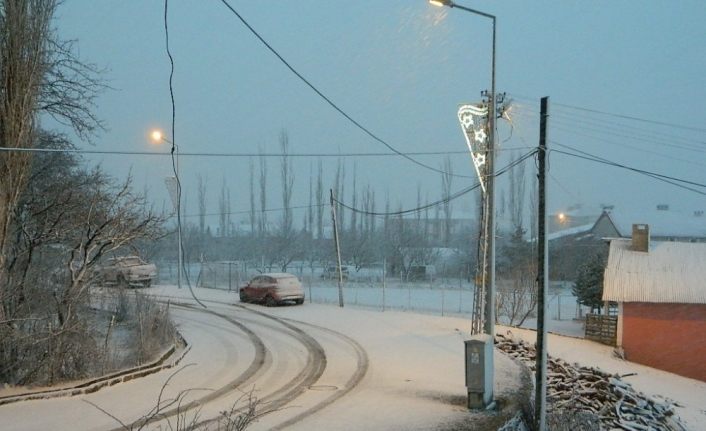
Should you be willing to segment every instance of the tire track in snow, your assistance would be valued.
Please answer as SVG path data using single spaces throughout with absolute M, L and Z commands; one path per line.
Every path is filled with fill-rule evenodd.
M 219 313 L 206 309 L 197 308 L 189 304 L 181 304 L 172 302 L 171 306 L 187 309 L 192 311 L 210 314 L 216 316 L 225 320 L 237 327 L 246 334 L 248 338 L 255 348 L 255 356 L 246 370 L 233 380 L 226 385 L 204 396 L 183 405 L 157 413 L 147 418 L 141 418 L 129 424 L 114 429 L 111 431 L 123 431 L 126 429 L 138 429 L 152 423 L 157 422 L 178 415 L 221 397 L 235 390 L 255 378 L 264 371 L 271 360 L 271 354 L 260 337 L 247 326 L 228 317 Z

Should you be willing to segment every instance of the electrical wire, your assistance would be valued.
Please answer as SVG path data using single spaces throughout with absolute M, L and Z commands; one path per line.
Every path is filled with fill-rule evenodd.
M 181 199 L 182 189 L 175 158 L 175 151 L 177 147 L 175 131 L 176 108 L 173 85 L 174 65 L 173 57 L 170 50 L 169 43 L 168 14 L 168 0 L 164 0 L 164 24 L 166 48 L 166 52 L 170 61 L 169 89 L 171 105 L 171 156 L 172 168 L 175 175 L 177 187 L 177 220 L 179 232 L 181 232 L 182 225 L 181 216 Z M 206 308 L 208 307 L 198 299 L 193 291 L 185 265 L 183 257 L 183 245 L 181 233 L 178 238 L 179 244 L 178 251 L 182 266 L 179 270 L 183 271 L 187 284 L 192 297 L 201 307 Z
M 706 129 L 698 127 L 691 126 L 655 120 L 604 111 L 583 107 L 575 105 L 552 102 L 552 106 L 558 106 L 575 110 L 608 116 L 655 125 L 670 127 L 685 130 L 700 132 L 706 133 Z M 507 93 L 512 95 L 515 98 L 534 101 L 539 99 L 514 93 Z
M 417 165 L 435 172 L 456 177 L 467 178 L 475 178 L 472 176 L 455 174 L 438 169 L 423 163 L 398 150 L 363 125 L 341 108 L 299 72 L 276 50 L 245 20 L 243 16 L 234 9 L 227 0 L 220 1 L 228 8 L 268 50 L 299 79 L 305 84 L 329 105 L 352 124 L 374 140 L 385 146 L 390 150 Z
M 706 192 L 690 187 L 684 184 L 689 184 L 694 186 L 706 188 L 706 184 L 696 182 L 645 170 L 625 165 L 602 158 L 554 141 L 550 141 L 552 144 L 567 148 L 580 154 L 554 149 L 549 150 L 549 151 L 574 157 L 619 168 L 627 170 L 650 177 L 659 181 L 667 183 L 683 189 L 697 193 L 706 196 Z
M 400 155 L 396 153 L 379 152 L 343 153 L 240 153 L 218 152 L 179 152 L 179 157 L 232 157 L 236 158 L 243 157 L 300 157 L 304 158 L 319 157 L 331 158 L 346 157 L 382 157 L 389 156 L 396 157 Z M 109 155 L 172 156 L 172 152 L 125 151 L 119 150 L 99 150 L 77 149 L 33 148 L 22 148 L 0 147 L 0 151 L 15 152 L 66 153 Z M 453 151 L 437 151 L 409 152 L 404 154 L 411 155 L 425 156 L 442 155 L 457 155 L 468 154 L 468 150 L 457 150 Z M 499 148 L 495 151 L 513 151 L 519 149 L 528 149 L 533 147 L 509 147 L 507 148 Z
M 395 216 L 408 214 L 418 212 L 443 204 L 450 202 L 480 187 L 480 183 L 477 183 L 453 193 L 448 196 L 436 201 L 419 207 L 403 210 L 391 212 L 372 212 L 359 209 L 348 205 L 334 197 L 332 200 L 342 207 L 362 215 L 381 216 Z M 538 150 L 535 148 L 506 166 L 499 171 L 495 173 L 494 177 L 498 177 L 505 173 L 534 155 Z

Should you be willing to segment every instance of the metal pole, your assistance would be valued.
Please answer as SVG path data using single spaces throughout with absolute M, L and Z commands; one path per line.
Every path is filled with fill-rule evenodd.
M 177 144 L 173 144 L 176 150 L 176 165 L 177 187 L 177 207 L 178 241 L 178 266 L 177 270 L 178 278 L 178 288 L 181 289 L 182 281 L 183 258 L 182 239 L 181 205 L 181 186 L 179 170 L 179 148 Z
M 495 175 L 495 168 L 494 164 L 496 143 L 496 29 L 496 18 L 491 16 L 493 25 L 492 34 L 492 45 L 491 88 L 489 112 L 489 140 L 487 162 L 487 172 L 488 176 L 486 181 L 488 205 L 488 215 L 487 213 L 489 227 L 488 242 L 488 259 L 489 281 L 486 291 L 485 317 L 484 332 L 494 338 L 495 330 L 495 237 L 496 227 L 494 210 L 495 204 L 495 195 L 494 191 Z
M 338 286 L 339 300 L 339 306 L 342 307 L 344 306 L 342 286 L 343 280 L 341 268 L 341 259 L 340 246 L 337 225 L 337 220 L 334 201 L 333 191 L 330 188 L 330 199 L 331 209 L 333 228 L 333 233 L 337 257 Z
M 384 313 L 385 309 L 385 302 L 386 276 L 386 257 L 383 257 L 383 265 L 382 286 L 382 310 Z
M 495 238 L 496 225 L 494 211 L 495 203 L 494 185 L 495 181 L 495 169 L 494 165 L 496 142 L 496 19 L 494 15 L 456 4 L 451 1 L 442 2 L 452 8 L 457 8 L 492 20 L 492 44 L 491 67 L 491 87 L 489 99 L 488 124 L 489 128 L 488 135 L 488 153 L 486 159 L 486 170 L 487 174 L 486 185 L 488 204 L 488 223 L 489 227 L 488 242 L 488 285 L 485 290 L 484 333 L 494 336 L 495 326 Z
M 538 257 L 537 268 L 538 290 L 537 321 L 537 341 L 535 399 L 535 426 L 537 431 L 544 431 L 546 427 L 546 386 L 547 364 L 547 337 L 546 310 L 548 295 L 548 252 L 546 230 L 546 202 L 547 198 L 546 181 L 546 154 L 548 103 L 548 97 L 543 97 L 541 101 L 540 122 L 540 131 L 538 161 L 539 178 L 538 187 Z

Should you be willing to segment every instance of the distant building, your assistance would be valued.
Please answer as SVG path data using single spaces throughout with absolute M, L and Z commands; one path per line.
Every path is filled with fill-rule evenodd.
M 668 242 L 650 242 L 650 226 L 637 224 L 631 239 L 615 239 L 610 242 L 609 255 L 604 279 L 603 300 L 618 303 L 617 345 L 623 349 L 628 360 L 706 382 L 706 243 Z
M 666 204 L 659 204 L 653 209 L 646 211 L 620 211 L 616 210 L 604 211 L 591 229 L 591 233 L 595 236 L 605 238 L 630 238 L 633 223 L 644 223 L 650 225 L 651 238 L 656 241 L 702 242 L 706 242 L 706 217 L 703 210 L 697 210 L 689 212 L 685 212 L 672 209 Z

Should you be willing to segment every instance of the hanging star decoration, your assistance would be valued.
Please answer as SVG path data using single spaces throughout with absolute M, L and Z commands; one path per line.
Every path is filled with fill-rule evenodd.
M 465 104 L 459 106 L 458 113 L 458 118 L 464 134 L 469 151 L 471 155 L 474 167 L 478 176 L 481 187 L 484 193 L 486 191 L 484 177 L 481 171 L 481 167 L 486 164 L 487 136 L 484 128 L 487 121 L 488 111 L 487 107 L 480 105 Z

